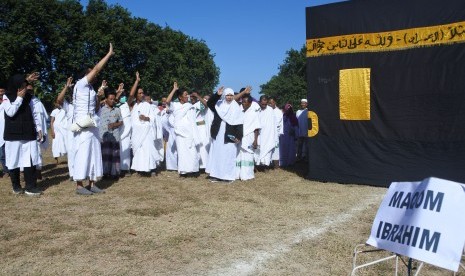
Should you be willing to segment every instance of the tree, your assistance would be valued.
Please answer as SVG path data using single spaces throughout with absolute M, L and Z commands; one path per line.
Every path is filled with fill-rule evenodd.
M 267 83 L 260 86 L 261 90 L 260 94 L 276 97 L 279 104 L 283 105 L 288 102 L 292 104 L 295 107 L 299 106 L 300 100 L 307 97 L 306 68 L 306 47 L 304 46 L 300 51 L 292 49 L 287 52 L 287 56 L 285 59 L 283 64 L 279 66 L 279 70 L 278 74 L 272 77 Z
M 27 73 L 35 71 L 40 72 L 40 84 L 37 88 L 37 95 L 50 107 L 60 89 L 68 76 L 76 75 L 84 66 L 93 66 L 106 52 L 111 41 L 115 47 L 115 55 L 105 69 L 99 76 L 99 82 L 105 78 L 111 86 L 116 88 L 119 83 L 124 82 L 128 88 L 133 83 L 136 71 L 140 72 L 142 77 L 141 86 L 153 97 L 159 98 L 167 94 L 175 80 L 184 87 L 210 93 L 218 83 L 219 70 L 214 63 L 213 56 L 204 41 L 192 38 L 178 31 L 174 31 L 168 27 L 163 28 L 142 18 L 134 18 L 129 11 L 119 5 L 110 6 L 104 0 L 90 0 L 85 10 L 78 0 L 0 0 L 0 11 L 3 15 L 0 19 L 0 58 L 1 62 L 0 81 L 4 82 L 15 73 Z

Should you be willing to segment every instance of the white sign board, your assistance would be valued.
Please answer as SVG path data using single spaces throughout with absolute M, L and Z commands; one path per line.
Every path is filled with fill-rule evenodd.
M 419 182 L 393 182 L 382 202 L 374 221 L 369 239 L 366 243 L 373 246 L 450 270 L 457 272 L 465 243 L 465 194 L 464 187 L 459 183 L 436 178 L 429 178 Z

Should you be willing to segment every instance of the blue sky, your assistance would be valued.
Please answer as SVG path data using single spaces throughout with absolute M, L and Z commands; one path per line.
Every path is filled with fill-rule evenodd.
M 163 26 L 169 26 L 199 40 L 204 40 L 215 56 L 214 61 L 220 69 L 220 86 L 232 87 L 235 91 L 247 85 L 253 86 L 253 95 L 258 95 L 260 85 L 269 81 L 272 76 L 278 74 L 278 67 L 284 60 L 289 49 L 300 49 L 305 43 L 305 7 L 314 6 L 336 2 L 340 2 L 342 0 L 267 0 L 237 0 L 233 1 L 211 0 L 190 1 L 186 0 L 153 1 L 145 0 L 106 0 L 109 5 L 118 4 L 130 11 L 133 16 L 144 18 L 156 24 Z M 82 0 L 81 2 L 85 7 L 88 0 Z

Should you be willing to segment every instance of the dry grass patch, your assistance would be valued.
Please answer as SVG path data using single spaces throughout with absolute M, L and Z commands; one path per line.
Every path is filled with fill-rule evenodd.
M 39 198 L 12 195 L 10 180 L 0 179 L 1 220 L 0 225 L 0 275 L 32 274 L 139 275 L 323 275 L 347 275 L 351 269 L 352 251 L 355 244 L 366 242 L 377 207 L 387 189 L 367 186 L 312 182 L 304 179 L 293 172 L 281 170 L 258 173 L 255 180 L 246 182 L 237 181 L 229 185 L 210 183 L 204 175 L 196 179 L 182 179 L 174 172 L 164 172 L 153 178 L 134 175 L 115 182 L 103 181 L 98 184 L 108 189 L 106 194 L 83 197 L 74 194 L 74 184 L 68 181 L 66 163 L 56 166 L 46 166 L 41 186 L 46 188 L 44 195 Z M 369 275 L 388 273 L 388 266 L 363 272 Z M 49 156 L 47 162 L 54 163 Z

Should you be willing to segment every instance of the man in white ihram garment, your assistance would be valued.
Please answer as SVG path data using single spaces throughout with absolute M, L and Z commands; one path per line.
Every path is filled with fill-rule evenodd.
M 83 77 L 76 82 L 73 92 L 73 101 L 74 107 L 73 120 L 74 140 L 73 138 L 74 147 L 73 178 L 77 185 L 76 193 L 79 195 L 90 195 L 105 192 L 95 185 L 95 182 L 101 178 L 103 174 L 101 147 L 99 139 L 99 120 L 97 113 L 99 107 L 99 103 L 97 94 L 93 88 L 92 83 L 95 82 L 97 75 L 103 68 L 114 53 L 112 44 L 110 43 L 109 51 L 92 69 L 88 69 L 82 72 L 79 77 Z M 83 183 L 86 179 L 89 180 L 89 185 L 84 188 Z M 88 123 L 91 118 L 93 120 L 93 124 Z
M 58 164 L 58 158 L 67 154 L 67 147 L 66 143 L 68 127 L 66 115 L 66 111 L 59 105 L 55 104 L 56 108 L 52 112 L 50 115 L 51 120 L 50 123 L 51 131 L 51 135 L 53 139 L 52 144 L 52 155 L 55 159 Z
M 173 89 L 168 96 L 166 101 L 173 113 L 174 119 L 174 129 L 176 137 L 176 145 L 178 153 L 178 172 L 181 177 L 193 177 L 198 176 L 199 168 L 199 156 L 197 150 L 197 146 L 199 143 L 198 134 L 196 130 L 195 115 L 195 108 L 189 101 L 189 96 L 187 91 L 183 89 L 178 89 L 176 81 L 173 86 Z M 174 95 L 180 102 L 171 102 Z
M 207 122 L 213 115 L 212 111 L 207 107 L 207 99 L 200 97 L 195 91 L 191 95 L 191 102 L 196 101 L 194 104 L 196 116 L 196 131 L 198 134 L 199 139 L 199 143 L 197 149 L 199 156 L 199 165 L 200 169 L 205 169 L 208 161 L 208 157 L 210 146 L 210 131 L 206 128 L 212 124 Z
M 157 176 L 155 171 L 159 158 L 158 153 L 155 147 L 155 138 L 152 124 L 155 119 L 155 114 L 154 114 L 150 104 L 144 101 L 145 98 L 143 89 L 139 87 L 140 77 L 138 72 L 136 72 L 136 79 L 134 84 L 131 89 L 129 97 L 129 104 L 133 105 L 131 113 L 131 121 L 132 129 L 131 142 L 133 154 L 133 157 L 131 169 L 132 169 L 140 173 L 151 173 L 152 176 Z M 135 96 L 136 101 L 134 103 L 133 100 Z
M 124 174 L 130 174 L 131 160 L 131 134 L 132 130 L 131 121 L 131 111 L 125 95 L 120 98 L 121 105 L 120 106 L 121 115 L 123 120 L 123 124 L 120 128 L 121 133 L 120 148 L 120 160 L 121 172 L 124 176 Z
M 165 122 L 167 114 L 166 109 L 166 98 L 162 97 L 162 101 L 158 102 L 157 106 L 157 110 L 158 110 L 156 119 L 157 121 L 157 131 L 159 131 L 159 136 L 157 132 L 157 139 L 155 142 L 155 146 L 158 151 L 161 158 L 159 167 L 161 170 L 164 164 L 166 169 L 166 151 L 165 149 L 166 145 L 165 145 L 168 135 L 167 131 L 165 129 Z M 165 104 L 162 103 L 163 100 Z
M 276 127 L 276 122 L 274 112 L 272 108 L 268 106 L 268 99 L 266 95 L 261 95 L 259 104 L 260 106 L 259 112 L 260 126 L 260 132 L 258 140 L 259 148 L 255 152 L 255 162 L 257 166 L 261 169 L 263 169 L 271 164 L 273 151 L 276 145 L 277 136 Z
M 166 113 L 162 119 L 163 130 L 167 133 L 166 149 L 165 154 L 166 166 L 166 170 L 171 171 L 178 171 L 178 166 L 177 162 L 178 160 L 178 156 L 175 138 L 176 136 L 174 130 L 174 116 L 172 111 L 169 106 L 167 106 Z
M 268 104 L 273 110 L 275 117 L 276 133 L 276 137 L 275 148 L 273 151 L 272 156 L 273 168 L 275 169 L 279 168 L 280 152 L 280 146 L 279 144 L 280 138 L 283 134 L 283 113 L 281 109 L 277 106 L 276 99 L 275 97 L 270 97 L 268 103 Z
M 47 129 L 47 122 L 49 118 L 48 114 L 44 106 L 40 100 L 34 94 L 34 88 L 32 84 L 28 84 L 27 89 L 32 92 L 32 97 L 31 101 L 33 105 L 33 112 L 35 117 L 39 118 L 40 128 L 44 131 L 43 135 L 41 139 L 37 141 L 38 150 L 39 154 L 39 162 L 36 167 L 37 168 L 36 173 L 37 179 L 42 179 L 42 165 L 43 163 L 42 152 L 45 152 L 48 148 L 49 145 Z
M 244 135 L 240 144 L 240 148 L 239 153 L 237 157 L 237 162 L 236 166 L 237 174 L 236 178 L 244 181 L 249 180 L 254 178 L 254 150 L 256 150 L 258 146 L 258 138 L 260 127 L 260 123 L 258 113 L 259 105 L 255 102 L 253 102 L 252 97 L 248 94 L 243 96 L 242 97 L 242 106 L 244 114 Z
M 74 105 L 65 100 L 66 92 L 71 90 L 71 88 L 73 85 L 73 78 L 69 77 L 64 87 L 57 97 L 56 102 L 57 105 L 61 105 L 65 113 L 68 128 L 65 131 L 66 135 L 66 139 L 68 167 L 69 175 L 71 180 L 73 180 L 74 156 L 74 145 L 73 141 L 74 137 L 74 132 L 70 131 L 70 127 L 73 123 Z
M 158 169 L 159 168 L 164 159 L 164 150 L 163 139 L 162 124 L 161 122 L 162 118 L 161 113 L 158 107 L 149 95 L 145 95 L 145 101 L 150 104 L 152 111 L 153 115 L 154 113 L 155 118 L 151 124 L 154 138 L 154 142 L 155 146 L 158 156 L 158 160 L 156 165 Z
M 203 99 L 206 105 L 205 104 L 206 109 L 206 113 L 204 117 L 205 122 L 206 138 L 207 140 L 208 138 L 207 158 L 205 164 L 205 172 L 207 172 L 208 168 L 208 164 L 210 159 L 209 156 L 211 148 L 212 139 L 211 134 L 211 128 L 214 117 L 214 113 L 213 112 L 207 105 L 209 98 L 210 100 L 210 95 L 204 95 Z

